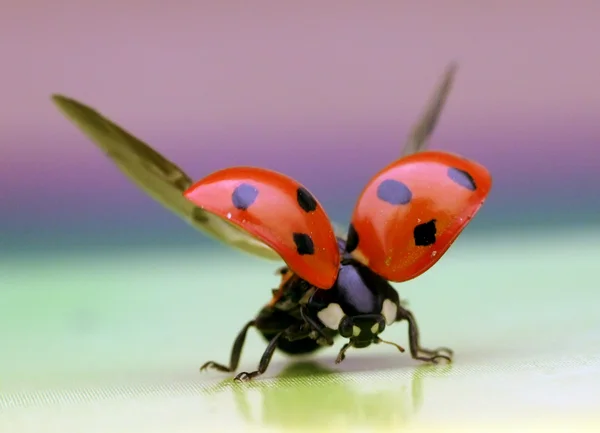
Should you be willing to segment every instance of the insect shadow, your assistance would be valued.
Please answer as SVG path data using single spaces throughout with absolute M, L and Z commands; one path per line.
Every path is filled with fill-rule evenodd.
M 425 378 L 445 376 L 450 372 L 453 364 L 439 365 L 422 365 L 410 370 L 406 370 L 407 374 L 394 374 L 392 381 L 398 382 L 382 389 L 372 386 L 373 382 L 362 380 L 345 371 L 334 370 L 323 365 L 316 361 L 299 361 L 288 365 L 273 379 L 239 384 L 227 379 L 203 391 L 209 394 L 231 392 L 235 401 L 235 405 L 242 418 L 250 424 L 281 428 L 297 428 L 320 427 L 334 424 L 338 427 L 358 427 L 362 426 L 399 427 L 408 424 L 420 410 L 424 402 Z M 363 359 L 363 364 L 370 365 L 369 359 Z

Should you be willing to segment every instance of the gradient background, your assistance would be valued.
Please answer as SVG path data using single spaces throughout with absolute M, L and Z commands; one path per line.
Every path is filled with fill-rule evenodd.
M 495 185 L 486 205 L 449 254 L 419 285 L 464 286 L 471 270 L 464 260 L 481 260 L 470 287 L 475 298 L 482 283 L 498 289 L 488 310 L 500 314 L 503 292 L 526 297 L 531 312 L 549 298 L 575 297 L 572 307 L 589 337 L 599 335 L 594 311 L 599 232 L 600 132 L 600 58 L 598 54 L 600 3 L 594 0 L 406 2 L 311 1 L 297 2 L 165 2 L 129 0 L 102 2 L 3 0 L 0 5 L 0 53 L 2 60 L 0 119 L 0 309 L 3 341 L 8 345 L 0 381 L 20 389 L 60 378 L 89 377 L 92 359 L 108 376 L 120 364 L 106 353 L 122 351 L 120 361 L 136 365 L 147 348 L 128 356 L 123 351 L 136 336 L 171 346 L 157 350 L 155 368 L 164 372 L 175 358 L 182 369 L 202 360 L 203 352 L 186 352 L 190 335 L 205 332 L 206 310 L 247 292 L 248 280 L 273 286 L 272 265 L 244 257 L 196 233 L 137 189 L 49 102 L 50 93 L 59 92 L 91 105 L 166 155 L 196 179 L 230 164 L 257 165 L 281 171 L 301 181 L 319 198 L 332 218 L 346 224 L 358 193 L 369 177 L 396 156 L 399 148 L 450 60 L 460 62 L 457 79 L 430 147 L 461 153 L 490 167 Z M 253 293 L 234 321 L 222 327 L 223 342 L 212 342 L 224 358 L 238 325 L 263 302 Z M 473 328 L 466 322 L 451 329 L 428 327 L 435 340 Z M 205 263 L 219 270 L 241 269 L 234 282 L 224 282 L 222 274 L 206 276 Z M 33 350 L 53 359 L 43 372 L 27 353 Z M 191 293 L 195 294 L 176 328 L 168 328 Z M 537 323 L 522 310 L 522 325 L 534 336 Z M 415 300 L 422 310 L 431 304 L 431 290 Z M 159 327 L 149 310 L 162 317 L 160 337 L 147 326 Z M 563 305 L 555 305 L 547 321 L 563 316 Z M 88 333 L 71 342 L 64 333 L 73 331 Z M 557 333 L 542 341 L 548 348 L 557 342 Z M 210 290 L 197 291 L 205 277 L 211 281 Z M 500 337 L 519 330 L 494 328 Z M 186 281 L 186 289 L 178 289 L 174 281 Z M 75 362 L 73 352 L 86 354 Z
M 1 22 L 3 73 L 0 115 L 2 210 L 1 220 L 9 251 L 88 246 L 203 242 L 134 188 L 59 114 L 47 98 L 53 91 L 73 96 L 99 109 L 179 163 L 194 179 L 227 165 L 252 164 L 280 170 L 302 181 L 317 195 L 334 218 L 347 221 L 355 198 L 368 178 L 391 159 L 449 60 L 461 63 L 456 84 L 431 146 L 459 152 L 488 165 L 495 177 L 494 192 L 473 227 L 488 231 L 595 223 L 600 206 L 596 186 L 600 178 L 598 113 L 600 109 L 600 56 L 595 55 L 600 5 L 593 0 L 574 3 L 563 1 L 529 2 L 505 1 L 483 5 L 469 1 L 453 2 L 451 8 L 440 2 L 303 2 L 294 6 L 274 2 L 245 6 L 240 2 L 199 2 L 169 6 L 156 2 L 83 3 L 27 1 L 4 3 Z

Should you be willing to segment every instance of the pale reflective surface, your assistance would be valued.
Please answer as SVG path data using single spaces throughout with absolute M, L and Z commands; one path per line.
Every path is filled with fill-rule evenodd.
M 453 366 L 424 367 L 387 347 L 352 351 L 340 366 L 332 364 L 340 345 L 320 353 L 317 359 L 291 360 L 277 354 L 265 379 L 248 385 L 233 385 L 226 374 L 197 372 L 205 360 L 226 361 L 237 329 L 269 299 L 271 289 L 277 282 L 272 264 L 237 254 L 205 258 L 202 251 L 169 251 L 166 258 L 153 251 L 55 257 L 44 260 L 3 260 L 0 265 L 0 343 L 0 432 L 175 432 L 318 429 L 399 429 L 406 431 L 433 426 L 446 430 L 541 426 L 547 431 L 574 431 L 590 425 L 600 413 L 600 293 L 596 279 L 600 233 L 564 233 L 554 239 L 536 237 L 513 239 L 500 237 L 479 243 L 459 242 L 434 269 L 415 281 L 398 287 L 419 320 L 424 346 L 448 345 L 457 352 Z M 255 332 L 250 335 L 240 368 L 253 369 L 265 345 Z M 387 328 L 384 338 L 407 344 L 405 324 Z

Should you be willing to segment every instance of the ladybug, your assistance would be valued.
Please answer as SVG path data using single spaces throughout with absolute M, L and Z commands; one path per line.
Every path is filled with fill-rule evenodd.
M 403 353 L 405 348 L 380 338 L 386 328 L 400 321 L 408 322 L 409 350 L 412 358 L 425 362 L 452 361 L 453 351 L 447 348 L 429 349 L 421 347 L 418 326 L 413 313 L 408 310 L 391 284 L 414 279 L 436 264 L 482 206 L 491 189 L 492 181 L 489 171 L 476 162 L 448 152 L 427 150 L 428 140 L 433 131 L 453 82 L 456 67 L 453 63 L 448 68 L 432 100 L 409 136 L 398 158 L 373 176 L 359 195 L 347 230 L 343 231 L 331 221 L 322 205 L 312 193 L 298 181 L 278 172 L 264 168 L 244 166 L 226 168 L 212 173 L 194 183 L 183 171 L 147 145 L 90 107 L 65 96 L 53 95 L 53 102 L 128 175 L 154 198 L 197 228 L 236 248 L 260 257 L 284 262 L 277 272 L 281 279 L 269 302 L 242 327 L 233 345 L 229 365 L 208 361 L 200 368 L 236 373 L 248 330 L 255 327 L 268 343 L 256 371 L 238 373 L 234 380 L 247 381 L 265 373 L 276 349 L 290 355 L 308 354 L 329 346 L 339 337 L 345 340 L 335 362 L 342 362 L 350 348 L 365 348 L 373 344 L 391 344 Z

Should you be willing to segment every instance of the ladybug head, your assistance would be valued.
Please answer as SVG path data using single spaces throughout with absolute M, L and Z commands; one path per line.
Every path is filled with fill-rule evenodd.
M 332 289 L 317 291 L 310 302 L 316 310 L 316 316 L 323 325 L 332 330 L 337 330 L 340 336 L 349 340 L 345 347 L 364 348 L 370 345 L 385 342 L 378 337 L 385 329 L 397 320 L 398 304 L 396 293 L 386 281 L 376 275 L 366 267 L 354 261 L 350 261 L 341 265 L 335 285 Z
M 341 336 L 348 339 L 352 346 L 356 348 L 362 348 L 367 347 L 372 343 L 378 340 L 378 336 L 385 328 L 385 317 L 381 314 L 363 314 L 361 315 L 350 316 L 345 315 L 340 324 L 338 330 Z

